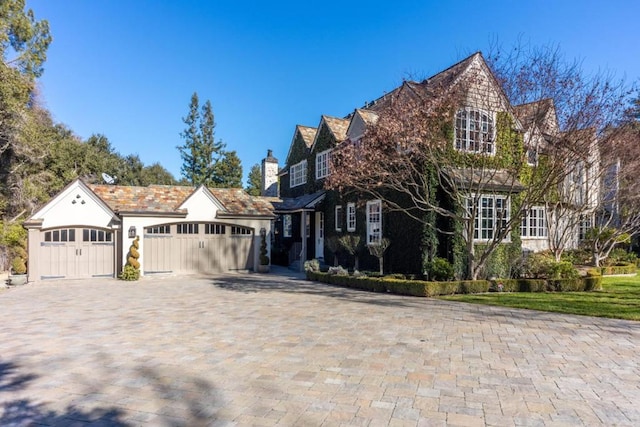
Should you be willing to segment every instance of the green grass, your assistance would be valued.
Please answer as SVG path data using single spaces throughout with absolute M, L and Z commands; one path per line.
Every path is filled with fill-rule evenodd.
M 446 300 L 529 309 L 554 312 L 632 320 L 640 320 L 640 275 L 632 276 L 603 277 L 603 291 L 583 292 L 533 293 L 492 293 L 484 294 L 444 296 L 439 298 Z

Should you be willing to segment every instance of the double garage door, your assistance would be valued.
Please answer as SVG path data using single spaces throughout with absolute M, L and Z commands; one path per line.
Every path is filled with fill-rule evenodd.
M 200 273 L 215 273 L 239 270 L 249 270 L 253 268 L 253 229 L 245 227 L 215 223 L 181 223 L 179 224 L 168 224 L 145 228 L 144 234 L 143 261 L 144 274 L 165 273 L 177 273 L 181 274 Z
M 114 240 L 112 231 L 90 228 L 65 228 L 60 229 L 41 231 L 41 237 L 38 258 L 40 269 L 40 279 L 69 278 L 114 277 Z

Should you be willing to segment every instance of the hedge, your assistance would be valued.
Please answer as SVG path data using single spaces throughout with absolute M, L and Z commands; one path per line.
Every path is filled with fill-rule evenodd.
M 635 274 L 637 271 L 637 266 L 633 263 L 622 263 L 612 266 L 604 267 L 600 267 L 600 271 L 602 275 L 630 274 Z
M 338 275 L 319 272 L 307 272 L 307 279 L 320 282 L 374 292 L 424 297 L 429 297 L 443 295 L 484 293 L 491 291 L 518 292 L 590 291 L 602 289 L 602 278 L 595 269 L 586 277 L 574 279 L 559 279 L 555 280 L 539 279 L 522 279 L 459 281 L 438 282 L 378 277 L 357 277 L 345 275 Z

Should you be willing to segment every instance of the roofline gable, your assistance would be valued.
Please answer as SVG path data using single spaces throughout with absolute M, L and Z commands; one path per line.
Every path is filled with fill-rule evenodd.
M 208 199 L 217 207 L 219 211 L 223 211 L 225 212 L 228 210 L 226 208 L 215 196 L 204 184 L 200 184 L 187 198 L 179 204 L 177 209 L 185 209 L 184 206 L 187 202 L 199 192 L 203 192 Z
M 308 126 L 304 126 L 300 124 L 296 125 L 294 133 L 287 154 L 285 162 L 285 166 L 289 165 L 290 158 L 297 136 L 300 135 L 300 137 L 304 142 L 304 137 L 300 131 L 300 127 L 303 127 L 313 129 L 318 129 Z M 305 149 L 309 150 L 309 148 L 307 148 L 305 143 Z M 314 142 L 315 140 L 315 135 L 314 137 Z
M 117 213 L 112 210 L 104 200 L 103 200 L 86 185 L 80 178 L 76 178 L 66 186 L 45 204 L 24 221 L 30 223 L 42 219 L 45 213 L 56 204 L 58 200 L 77 189 L 80 189 L 86 193 L 98 206 L 115 219 L 119 221 L 120 219 Z

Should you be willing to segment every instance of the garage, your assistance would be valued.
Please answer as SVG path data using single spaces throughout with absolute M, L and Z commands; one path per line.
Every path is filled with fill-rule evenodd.
M 244 271 L 252 269 L 254 264 L 253 254 L 254 230 L 248 227 L 220 223 L 204 222 L 191 222 L 187 223 L 165 224 L 144 228 L 143 258 L 144 274 L 175 273 L 181 274 L 204 273 L 216 273 L 234 271 Z
M 73 279 L 77 278 L 114 277 L 114 237 L 112 231 L 93 228 L 60 228 L 41 231 L 38 252 L 39 271 L 41 280 L 60 278 Z
M 274 217 L 271 199 L 251 196 L 239 188 L 227 189 L 170 185 L 152 185 L 145 187 L 93 184 L 87 184 L 76 179 L 24 222 L 28 232 L 28 262 L 27 279 L 31 282 L 54 279 L 117 277 L 127 263 L 130 247 L 137 239 L 140 253 L 140 275 L 167 273 L 172 274 L 201 274 L 240 271 L 257 271 L 260 232 L 270 235 Z

